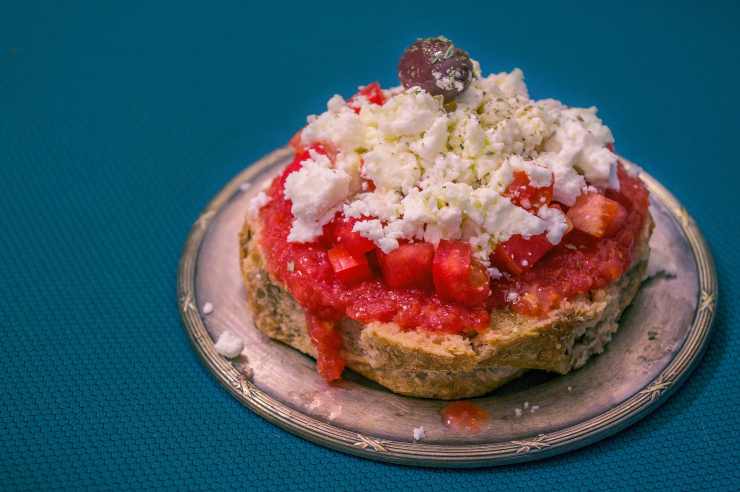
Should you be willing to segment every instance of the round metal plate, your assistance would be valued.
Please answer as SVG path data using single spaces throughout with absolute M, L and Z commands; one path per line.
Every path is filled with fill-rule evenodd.
M 442 425 L 439 412 L 446 402 L 399 396 L 347 370 L 341 383 L 329 387 L 316 373 L 312 359 L 259 333 L 253 326 L 240 274 L 237 237 L 250 199 L 292 156 L 288 149 L 278 149 L 236 176 L 212 201 L 194 225 L 185 246 L 178 274 L 178 298 L 184 324 L 199 355 L 218 380 L 242 403 L 272 423 L 316 443 L 366 458 L 397 463 L 430 466 L 487 466 L 542 458 L 582 447 L 626 427 L 653 410 L 679 386 L 699 360 L 707 343 L 716 306 L 717 282 L 711 255 L 694 221 L 668 191 L 644 171 L 640 175 L 651 191 L 651 211 L 655 220 L 650 269 L 653 273 L 623 316 L 620 329 L 603 354 L 592 359 L 586 366 L 563 377 L 534 371 L 475 402 L 490 412 L 491 420 L 478 434 L 454 433 Z M 213 341 L 226 329 L 241 335 L 246 345 L 242 356 L 231 362 L 216 353 Z M 424 427 L 426 436 L 420 443 L 413 440 L 413 428 Z M 201 308 L 210 302 L 214 311 L 206 316 Z

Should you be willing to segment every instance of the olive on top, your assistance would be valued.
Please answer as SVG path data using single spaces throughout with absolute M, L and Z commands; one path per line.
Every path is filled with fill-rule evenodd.
M 466 89 L 472 79 L 473 71 L 473 66 L 468 53 L 457 47 L 449 40 L 442 36 L 431 38 L 419 39 L 406 49 L 400 60 L 398 68 L 398 77 L 405 88 L 418 87 L 433 95 L 443 95 L 445 102 L 449 102 Z

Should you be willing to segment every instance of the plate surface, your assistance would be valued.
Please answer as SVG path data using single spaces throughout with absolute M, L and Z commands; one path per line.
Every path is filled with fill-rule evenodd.
M 651 242 L 650 276 L 621 320 L 621 327 L 605 351 L 581 369 L 561 377 L 534 371 L 485 397 L 473 399 L 492 416 L 478 434 L 464 434 L 450 431 L 441 423 L 440 412 L 446 402 L 399 396 L 348 370 L 340 383 L 329 387 L 316 373 L 312 359 L 289 347 L 265 337 L 253 326 L 239 269 L 237 237 L 251 197 L 293 157 L 287 148 L 273 152 L 238 175 L 216 196 L 192 228 L 182 256 L 178 276 L 178 299 L 185 327 L 204 363 L 233 395 L 252 410 L 280 427 L 324 446 L 376 460 L 427 466 L 485 466 L 537 459 L 579 448 L 620 430 L 653 410 L 678 387 L 698 362 L 707 343 L 716 306 L 717 282 L 711 255 L 694 221 L 666 189 L 643 171 L 640 175 L 651 191 L 651 211 L 657 225 Z M 226 329 L 242 336 L 246 346 L 240 358 L 230 361 L 216 354 L 213 341 Z M 421 442 L 414 442 L 412 429 L 423 426 L 426 436 Z M 208 302 L 214 310 L 206 316 L 201 309 Z

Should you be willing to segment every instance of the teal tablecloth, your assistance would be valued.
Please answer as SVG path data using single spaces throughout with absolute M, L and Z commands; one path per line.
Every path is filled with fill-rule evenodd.
M 519 2 L 481 7 L 461 1 L 407 6 L 374 2 L 321 4 L 181 2 L 154 6 L 152 2 L 92 2 L 86 5 L 4 1 L 0 7 L 0 245 L 0 489 L 93 488 L 208 488 L 384 491 L 416 488 L 442 491 L 565 489 L 731 489 L 740 486 L 739 282 L 740 116 L 740 9 L 737 2 L 673 2 L 632 6 Z M 395 65 L 402 48 L 418 36 L 443 33 L 474 54 L 487 72 L 523 67 L 534 97 L 556 97 L 574 105 L 597 105 L 616 136 L 619 151 L 645 167 L 680 198 L 700 224 L 715 254 L 720 282 L 720 300 L 713 340 L 704 360 L 685 386 L 654 414 L 620 434 L 581 451 L 537 463 L 494 469 L 462 471 L 417 469 L 373 463 L 321 448 L 277 429 L 247 410 L 221 388 L 194 354 L 179 320 L 175 290 L 176 265 L 189 227 L 209 199 L 241 168 L 285 142 L 309 113 L 320 112 L 327 97 L 338 92 L 349 96 L 356 85 L 378 79 L 384 85 L 395 84 Z

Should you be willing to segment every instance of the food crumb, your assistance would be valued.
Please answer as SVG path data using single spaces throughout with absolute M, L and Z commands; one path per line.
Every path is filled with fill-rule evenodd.
M 572 386 L 568 386 L 567 389 L 568 392 L 572 392 L 573 388 Z
M 212 313 L 214 309 L 214 307 L 212 303 L 211 302 L 207 302 L 202 306 L 202 310 L 203 314 L 208 315 Z
M 651 330 L 647 332 L 648 338 L 651 341 L 656 339 L 659 333 L 653 330 Z
M 239 185 L 239 189 L 243 192 L 247 191 L 251 186 L 251 183 L 248 181 L 244 181 Z
M 425 430 L 423 426 L 421 426 L 413 429 L 413 437 L 414 441 L 419 441 L 425 438 L 426 437 Z
M 228 330 L 227 330 L 220 334 L 214 346 L 215 350 L 220 354 L 228 358 L 235 358 L 239 356 L 244 347 L 244 343 L 241 337 Z
M 529 406 L 529 402 L 527 401 L 525 401 L 523 405 L 523 409 L 527 410 Z
M 535 413 L 538 409 L 539 411 L 540 406 L 536 405 L 533 405 L 530 410 L 531 413 Z
M 515 411 L 515 415 L 517 418 L 521 417 L 522 413 L 522 410 L 519 408 L 515 408 L 514 413 Z
M 295 264 L 293 261 L 289 261 L 287 264 L 287 271 L 290 272 L 294 272 L 295 268 Z

